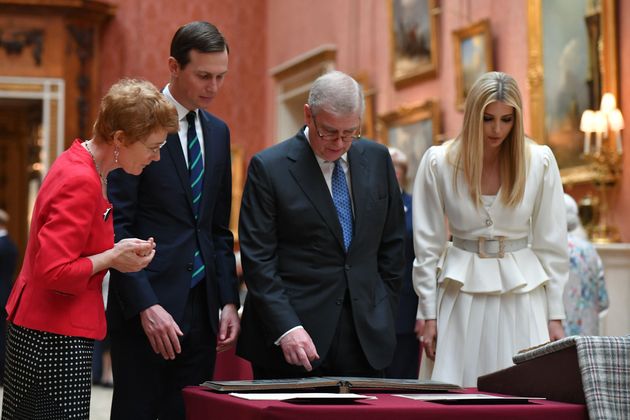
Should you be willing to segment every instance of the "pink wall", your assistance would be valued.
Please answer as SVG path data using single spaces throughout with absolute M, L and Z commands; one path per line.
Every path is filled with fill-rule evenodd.
M 337 69 L 353 74 L 366 71 L 376 91 L 376 113 L 383 114 L 392 111 L 402 104 L 422 102 L 428 99 L 439 99 L 442 112 L 442 132 L 449 137 L 455 136 L 459 130 L 463 115 L 455 109 L 455 78 L 453 64 L 453 46 L 450 33 L 454 30 L 468 25 L 484 18 L 490 18 L 494 42 L 496 69 L 510 73 L 518 80 L 523 90 L 525 104 L 529 103 L 529 93 L 527 89 L 527 54 L 523 46 L 527 44 L 526 1 L 511 1 L 508 8 L 504 0 L 476 0 L 473 8 L 469 0 L 442 0 L 438 18 L 439 26 L 439 60 L 437 77 L 419 82 L 400 89 L 394 87 L 390 74 L 390 62 L 389 2 L 380 0 L 321 0 L 314 8 L 312 2 L 305 0 L 269 0 L 269 49 L 267 53 L 269 67 L 273 67 L 323 44 L 335 44 L 337 48 Z M 529 121 L 529 111 L 525 109 L 526 126 Z M 269 118 L 274 119 L 275 112 L 269 112 Z M 271 97 L 269 104 L 275 106 Z
M 386 114 L 404 104 L 421 103 L 429 99 L 438 99 L 440 103 L 443 135 L 448 138 L 458 135 L 463 116 L 455 107 L 455 82 L 452 31 L 469 25 L 484 18 L 489 19 L 493 41 L 495 69 L 513 75 L 520 85 L 523 96 L 525 127 L 529 132 L 530 120 L 530 95 L 527 77 L 528 65 L 528 49 L 527 0 L 441 0 L 439 18 L 439 54 L 438 75 L 434 78 L 418 82 L 399 89 L 395 88 L 390 76 L 389 0 L 321 0 L 316 3 L 306 0 L 268 0 L 268 38 L 267 63 L 271 68 L 324 44 L 334 44 L 337 48 L 337 69 L 353 74 L 366 72 L 376 92 L 376 115 Z M 630 26 L 620 22 L 630 22 L 630 2 L 618 1 L 620 105 L 622 109 L 630 102 L 630 83 L 623 82 L 630 79 L 630 40 Z M 630 212 L 630 171 L 625 171 L 615 194 L 611 197 L 612 221 L 619 227 L 623 241 L 630 241 L 630 220 L 624 216 Z M 267 88 L 267 143 L 260 143 L 260 149 L 269 145 L 274 141 L 275 104 L 272 80 Z M 624 158 L 625 167 L 630 166 L 630 127 L 622 133 L 627 152 Z M 588 188 L 576 187 L 570 193 L 580 197 Z M 626 107 L 626 119 L 630 121 L 630 108 Z
M 454 52 L 453 48 L 452 31 L 466 27 L 485 18 L 489 19 L 493 39 L 494 59 L 494 69 L 509 73 L 518 81 L 523 93 L 523 102 L 529 104 L 529 93 L 527 87 L 527 55 L 523 46 L 527 44 L 527 24 L 524 18 L 527 14 L 526 1 L 510 1 L 510 7 L 506 7 L 506 2 L 501 0 L 477 0 L 473 3 L 466 0 L 443 0 L 440 7 L 438 40 L 439 44 L 439 58 L 438 75 L 436 79 L 421 82 L 399 90 L 394 89 L 389 80 L 389 64 L 381 70 L 379 77 L 382 88 L 387 90 L 378 103 L 379 113 L 395 110 L 400 104 L 415 102 L 423 102 L 428 99 L 435 98 L 439 100 L 442 113 L 442 131 L 447 139 L 458 135 L 464 114 L 456 110 L 455 101 L 456 94 L 455 85 Z M 386 39 L 389 29 L 388 25 L 381 24 L 382 37 Z M 529 123 L 529 111 L 525 105 L 525 115 L 526 127 Z M 382 46 L 389 56 L 389 42 Z M 383 21 L 388 23 L 389 15 L 385 15 Z
M 105 27 L 102 45 L 103 57 L 103 67 L 101 71 L 102 91 L 106 91 L 110 85 L 123 76 L 145 78 L 162 88 L 168 81 L 167 61 L 172 36 L 179 26 L 193 20 L 206 20 L 216 25 L 225 36 L 230 47 L 229 73 L 221 91 L 209 110 L 227 122 L 231 129 L 232 142 L 248 150 L 252 139 L 258 139 L 266 130 L 264 118 L 258 117 L 265 99 L 266 55 L 267 41 L 266 28 L 267 0 L 202 1 L 177 2 L 176 8 L 169 0 L 109 0 L 118 7 L 115 18 Z
M 390 76 L 389 0 L 230 0 L 189 0 L 172 7 L 172 1 L 108 0 L 118 6 L 116 17 L 105 27 L 102 45 L 103 51 L 102 88 L 103 92 L 121 76 L 142 76 L 162 87 L 168 80 L 166 61 L 171 37 L 178 26 L 192 20 L 207 20 L 216 24 L 226 36 L 230 45 L 230 72 L 221 93 L 209 109 L 227 121 L 232 129 L 233 143 L 244 147 L 246 158 L 275 142 L 275 88 L 270 69 L 324 44 L 334 44 L 337 49 L 337 69 L 353 74 L 366 73 L 376 92 L 376 114 L 381 115 L 394 110 L 404 104 L 423 102 L 428 99 L 439 99 L 443 134 L 450 138 L 458 134 L 463 114 L 455 109 L 455 85 L 452 31 L 485 18 L 490 20 L 493 43 L 495 68 L 513 75 L 519 83 L 523 94 L 525 126 L 529 128 L 529 91 L 527 79 L 528 56 L 527 0 L 441 0 L 439 17 L 439 59 L 437 76 L 399 89 L 395 88 Z M 630 79 L 630 40 L 630 27 L 619 23 L 630 21 L 630 2 L 618 1 L 620 106 L 630 121 L 630 83 L 623 82 Z M 630 220 L 624 216 L 630 212 L 630 172 L 626 170 L 612 202 L 614 222 L 619 226 L 624 240 L 630 241 Z M 622 133 L 627 152 L 623 162 L 630 166 L 630 128 Z M 571 190 L 579 196 L 584 188 Z

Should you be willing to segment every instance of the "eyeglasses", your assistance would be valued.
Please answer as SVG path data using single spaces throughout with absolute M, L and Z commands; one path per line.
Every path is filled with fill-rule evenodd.
M 322 133 L 319 129 L 316 122 L 315 116 L 313 114 L 312 118 L 317 134 L 322 140 L 331 142 L 336 141 L 339 137 L 343 142 L 347 143 L 360 138 L 361 134 L 360 127 L 357 134 L 357 128 L 350 134 L 346 133 L 325 131 Z
M 149 147 L 143 142 L 141 142 L 145 148 L 154 154 L 158 154 L 160 149 L 166 144 L 166 141 L 164 141 L 157 146 L 155 147 Z

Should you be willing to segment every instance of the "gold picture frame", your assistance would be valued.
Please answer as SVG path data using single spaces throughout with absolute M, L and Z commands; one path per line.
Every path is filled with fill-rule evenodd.
M 423 79 L 437 76 L 438 58 L 437 27 L 439 10 L 436 5 L 436 0 L 389 0 L 390 18 L 391 50 L 391 68 L 392 78 L 396 87 L 399 88 Z
M 425 151 L 432 145 L 439 143 L 440 135 L 440 119 L 439 104 L 437 100 L 429 100 L 421 104 L 403 106 L 392 112 L 383 115 L 379 117 L 380 138 L 386 145 L 400 149 L 408 158 L 407 178 L 403 189 L 411 188 L 421 159 Z
M 232 193 L 230 220 L 230 229 L 234 236 L 235 248 L 238 248 L 238 229 L 241 200 L 244 187 L 245 176 L 244 157 L 244 150 L 242 146 L 233 144 L 230 146 L 231 154 L 232 191 Z
M 490 29 L 490 23 L 487 18 L 464 28 L 453 31 L 453 37 L 456 91 L 456 109 L 463 110 L 466 97 L 470 89 L 476 80 L 483 74 L 493 69 L 493 56 L 492 39 Z
M 368 90 L 364 92 L 365 107 L 362 126 L 361 131 L 362 136 L 371 139 L 375 139 L 376 134 L 375 113 L 375 92 L 373 88 Z
M 579 130 L 581 112 L 584 108 L 599 109 L 599 101 L 603 92 L 610 92 L 618 97 L 618 52 L 617 47 L 616 0 L 599 0 L 600 9 L 581 10 L 581 19 L 576 19 L 566 14 L 575 12 L 575 2 L 571 0 L 555 0 L 551 2 L 544 0 L 528 0 L 529 53 L 528 80 L 530 91 L 530 134 L 536 141 L 549 145 L 553 150 L 559 165 L 563 184 L 576 184 L 594 181 L 599 176 L 595 164 L 586 164 L 581 156 L 583 140 L 583 134 Z M 559 76 L 556 74 L 564 68 L 557 63 L 544 63 L 547 57 L 558 59 L 554 51 L 568 52 L 569 44 L 557 35 L 567 35 L 573 27 L 565 28 L 568 24 L 577 25 L 583 31 L 581 39 L 588 39 L 587 44 L 577 48 L 578 56 L 589 61 L 581 66 L 582 70 L 577 83 L 566 83 L 573 88 L 579 87 L 579 91 L 562 92 L 558 82 Z M 563 18 L 556 21 L 549 21 L 551 14 L 547 7 L 561 7 L 566 6 L 566 11 L 560 13 Z M 589 101 L 582 100 L 560 101 L 561 96 L 582 98 L 585 93 L 590 97 Z M 572 72 L 576 71 L 577 66 L 571 65 Z
M 368 74 L 365 72 L 360 72 L 353 78 L 361 85 L 364 95 L 365 106 L 361 128 L 361 135 L 366 138 L 375 139 L 376 133 L 375 110 L 375 90 L 370 83 Z

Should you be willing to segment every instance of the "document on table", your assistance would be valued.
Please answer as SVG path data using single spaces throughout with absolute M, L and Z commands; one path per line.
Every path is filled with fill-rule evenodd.
M 276 401 L 299 400 L 335 400 L 339 401 L 346 400 L 353 400 L 376 399 L 376 397 L 350 393 L 230 393 L 231 396 L 248 400 L 272 400 Z
M 416 400 L 427 401 L 431 402 L 436 401 L 460 401 L 465 400 L 488 401 L 495 400 L 496 402 L 518 400 L 543 400 L 546 398 L 536 397 L 501 396 L 478 393 L 467 394 L 463 393 L 425 393 L 423 394 L 394 394 L 394 396 Z
M 454 389 L 462 389 L 458 385 L 429 380 L 379 378 L 350 377 L 308 377 L 308 378 L 228 381 L 206 381 L 200 385 L 210 390 L 218 392 L 274 391 L 280 392 L 284 390 L 309 389 L 319 389 L 328 388 L 337 389 L 342 393 L 349 392 L 353 389 L 366 389 L 389 390 L 399 392 L 422 391 L 431 391 L 442 392 Z M 332 392 L 328 389 L 327 392 Z

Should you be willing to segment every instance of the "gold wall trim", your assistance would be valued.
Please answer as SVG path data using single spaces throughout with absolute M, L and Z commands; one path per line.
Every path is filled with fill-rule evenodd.
M 18 77 L 8 77 L 0 76 L 0 98 L 29 99 L 42 101 L 42 138 L 41 173 L 43 177 L 54 160 L 64 149 L 64 121 L 65 83 L 63 79 Z
M 541 20 L 541 0 L 528 0 L 528 26 L 529 30 L 528 49 L 528 80 L 530 91 L 530 136 L 540 142 L 544 142 L 544 75 L 542 51 L 542 40 L 543 38 Z
M 279 81 L 287 79 L 322 63 L 335 62 L 337 51 L 336 46 L 330 44 L 326 44 L 305 53 L 283 63 L 269 70 L 270 75 Z

